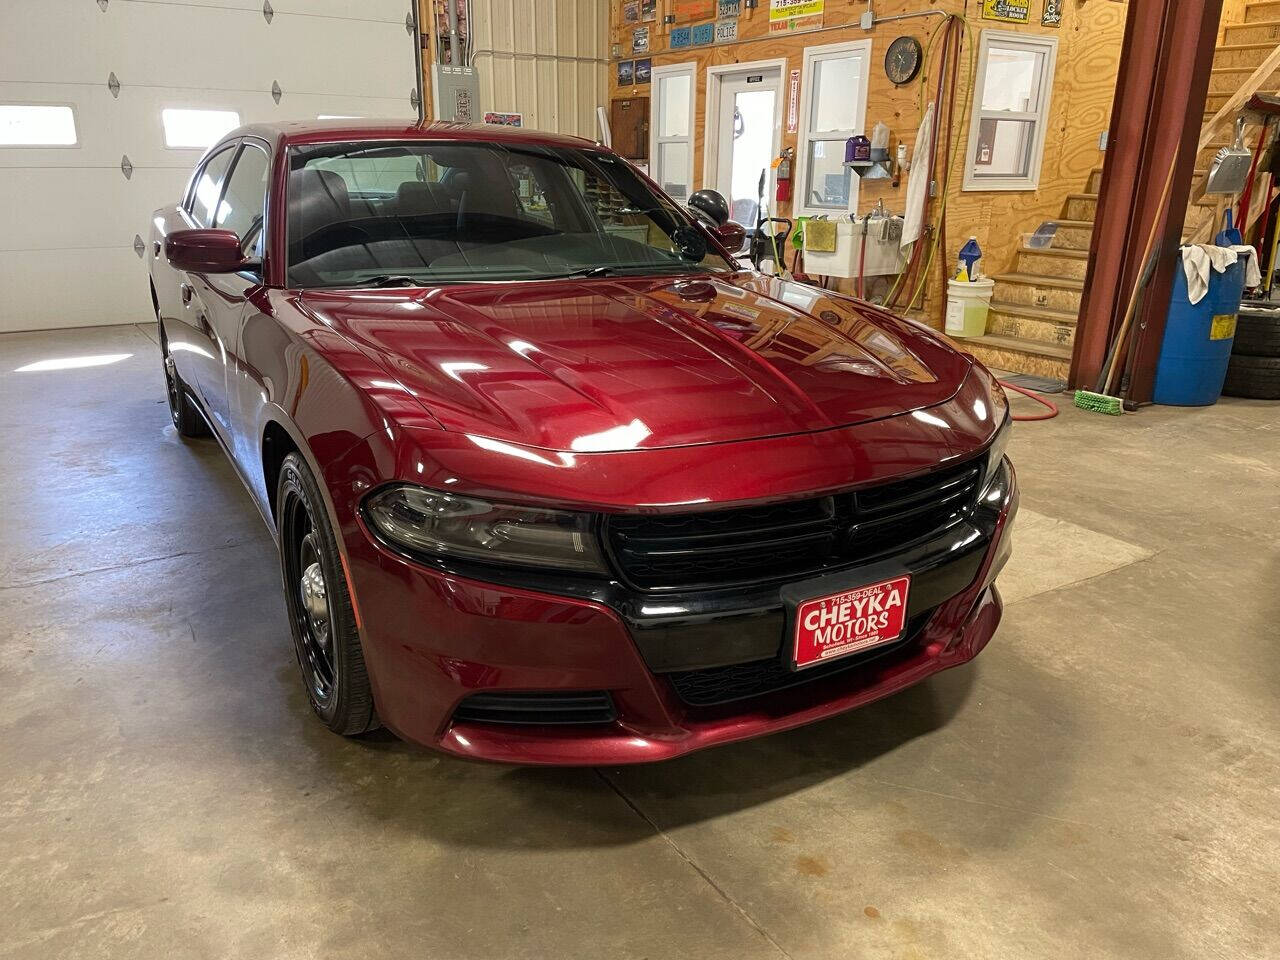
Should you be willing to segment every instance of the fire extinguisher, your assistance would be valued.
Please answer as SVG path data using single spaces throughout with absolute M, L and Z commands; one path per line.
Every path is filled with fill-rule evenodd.
M 791 198 L 792 184 L 792 163 L 794 152 L 792 148 L 788 147 L 783 152 L 776 164 L 776 183 L 775 198 L 777 202 L 789 202 Z

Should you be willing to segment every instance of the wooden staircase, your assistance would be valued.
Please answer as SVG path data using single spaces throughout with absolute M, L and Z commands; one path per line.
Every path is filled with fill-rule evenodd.
M 1066 380 L 1069 368 L 1095 216 L 1101 170 L 1093 170 L 1081 193 L 1068 194 L 1063 204 L 1062 216 L 1056 220 L 1057 230 L 1048 247 L 1034 248 L 1024 245 L 1018 249 L 1015 267 L 1011 272 L 994 275 L 995 285 L 985 336 L 963 340 L 963 347 L 991 367 Z
M 1013 271 L 994 275 L 995 287 L 985 336 L 960 340 L 962 347 L 993 368 L 1067 379 L 1096 210 L 1101 169 L 1092 171 L 1082 193 L 1067 195 L 1049 248 L 1019 247 Z M 1204 117 L 1207 122 L 1280 44 L 1280 0 L 1254 0 L 1245 4 L 1243 22 L 1226 24 L 1214 59 Z M 1194 183 L 1199 186 L 1216 152 L 1234 138 L 1234 129 L 1220 133 L 1198 153 Z M 1217 204 L 1193 195 L 1186 220 L 1188 226 L 1217 217 Z M 1266 91 L 1280 90 L 1280 69 L 1262 85 Z M 1030 224 L 1026 233 L 1040 225 Z

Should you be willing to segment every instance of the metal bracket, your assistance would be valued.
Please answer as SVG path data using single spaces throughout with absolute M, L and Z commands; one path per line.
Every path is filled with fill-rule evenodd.
M 111 71 L 107 82 L 107 86 L 113 98 L 118 99 L 121 85 L 115 73 Z
M 136 234 L 132 245 L 135 253 L 140 259 L 143 258 L 145 250 L 145 244 L 140 235 Z
M 411 10 L 406 14 L 405 27 L 407 32 L 411 35 L 415 32 L 415 25 L 413 11 Z
M 277 105 L 280 103 L 282 96 L 282 90 L 278 82 L 273 80 L 271 91 L 272 98 Z
M 97 4 L 101 11 L 105 12 L 107 9 L 109 0 L 97 0 Z
M 418 109 L 421 101 L 418 91 L 415 89 L 411 91 L 409 101 L 412 107 L 416 110 Z
M 262 11 L 265 19 L 268 24 L 272 22 L 274 15 L 274 11 L 269 0 L 264 0 Z
M 132 173 L 134 168 L 127 154 L 122 156 L 120 168 L 126 180 L 131 180 Z

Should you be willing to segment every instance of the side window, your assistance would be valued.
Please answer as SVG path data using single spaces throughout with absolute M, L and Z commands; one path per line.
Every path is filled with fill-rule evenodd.
M 200 173 L 193 191 L 188 210 L 198 225 L 206 228 L 212 225 L 213 211 L 220 193 L 223 178 L 235 152 L 234 147 L 228 147 L 210 158 Z
M 269 173 L 269 160 L 265 150 L 247 143 L 241 149 L 218 206 L 213 226 L 234 231 L 239 236 L 247 254 L 261 258 L 262 250 L 263 222 Z

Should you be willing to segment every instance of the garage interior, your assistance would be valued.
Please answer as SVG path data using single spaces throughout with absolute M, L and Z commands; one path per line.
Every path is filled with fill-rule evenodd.
M 1276 420 L 1277 318 L 1267 301 L 1278 231 L 1268 95 L 1280 95 L 1280 0 L 805 1 L 553 0 L 525 3 L 372 0 L 79 0 L 73 5 L 11 0 L 4 13 L 0 107 L 53 108 L 38 124 L 14 111 L 0 125 L 0 196 L 9 226 L 0 260 L 1 677 L 0 957 L 524 957 L 1265 958 L 1280 941 L 1280 627 L 1280 439 Z M 1056 417 L 1017 424 L 1008 452 L 1022 485 L 1012 558 L 998 580 L 1005 618 L 982 656 L 887 698 L 819 723 L 646 766 L 532 769 L 466 761 L 404 743 L 386 730 L 347 740 L 316 725 L 298 680 L 273 538 L 217 442 L 182 440 L 172 426 L 143 252 L 152 210 L 178 197 L 206 147 L 241 121 L 419 117 L 520 126 L 608 141 L 678 200 L 714 186 L 749 229 L 765 216 L 789 222 L 779 251 L 768 227 L 754 253 L 766 272 L 792 271 L 817 287 L 887 302 L 1054 406 Z M 1261 346 L 1237 355 L 1212 335 L 1187 369 L 1218 379 L 1212 400 L 1184 399 L 1173 356 L 1180 242 L 1212 244 L 1228 209 L 1265 271 L 1239 314 Z M 907 263 L 888 231 L 903 229 L 925 104 L 935 98 L 943 174 L 926 195 L 918 263 Z M 981 329 L 952 330 L 957 261 L 972 236 L 993 284 Z M 1242 114 L 1248 189 L 1204 192 Z M 832 274 L 863 227 L 884 232 L 880 273 Z M 857 136 L 888 152 L 854 172 L 840 158 Z M 920 72 L 911 69 L 885 57 L 899 36 L 919 40 Z M 1037 95 L 1015 112 L 996 93 L 1028 76 Z M 1116 417 L 1071 402 L 1077 388 L 1113 399 Z M 1007 62 L 1032 66 L 986 86 L 1002 45 Z M 1041 416 L 1043 403 L 1011 391 L 1014 417 Z M 828 103 L 818 75 L 841 85 Z M 1020 123 L 1013 148 L 999 131 Z

